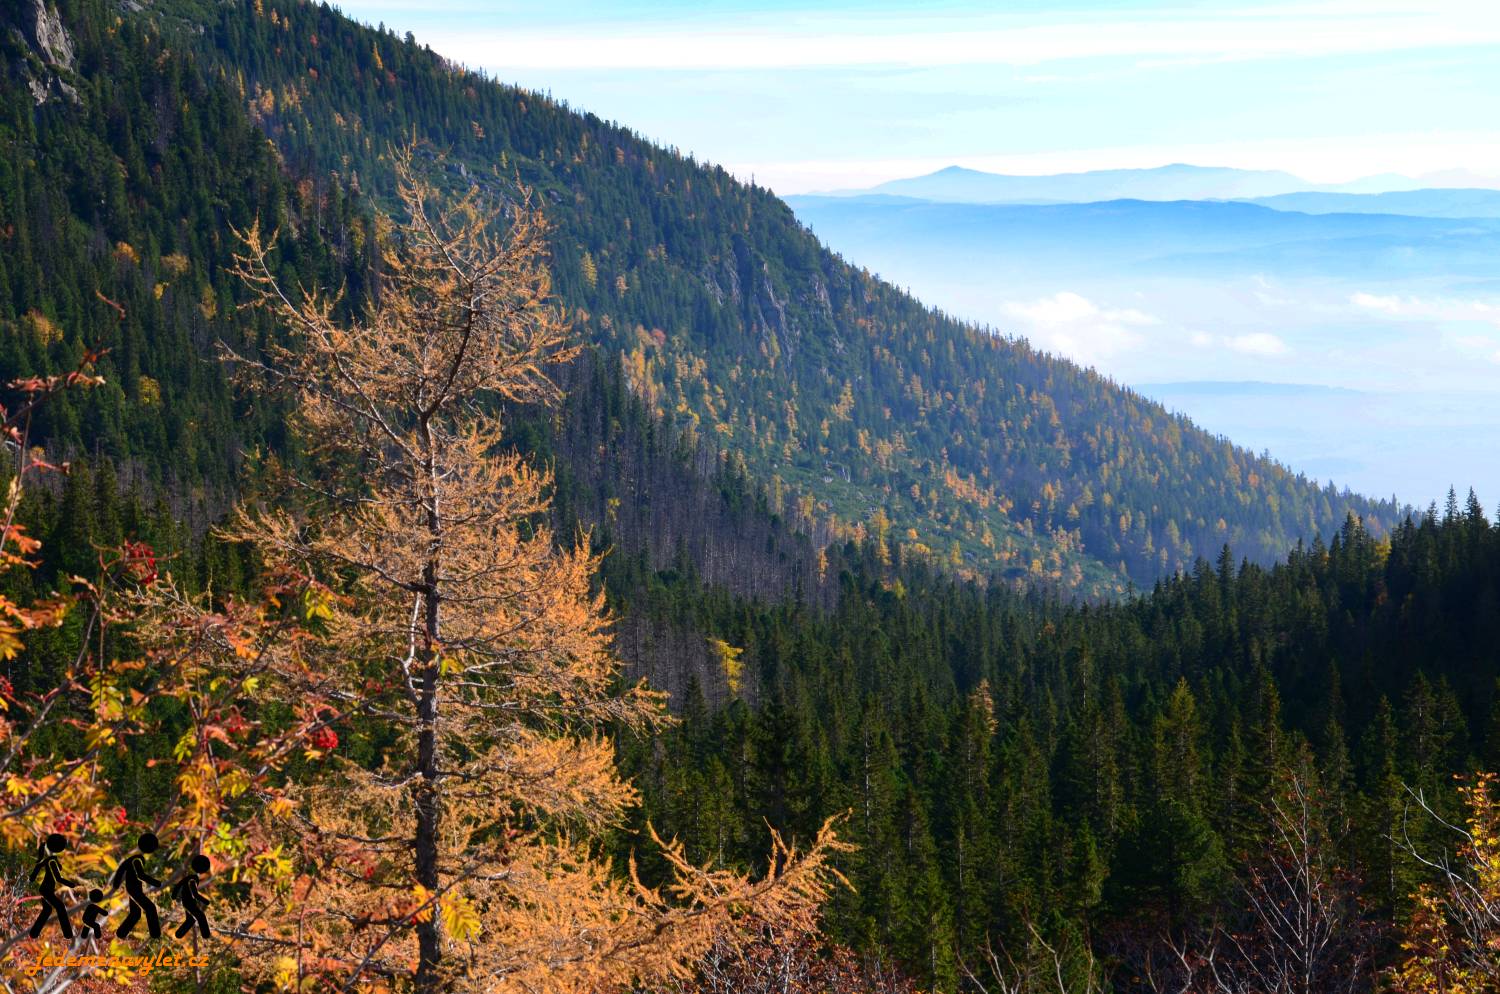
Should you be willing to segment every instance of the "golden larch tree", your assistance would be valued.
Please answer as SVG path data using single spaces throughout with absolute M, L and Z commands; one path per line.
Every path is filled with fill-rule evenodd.
M 608 614 L 593 582 L 597 561 L 581 538 L 563 548 L 545 523 L 551 478 L 502 446 L 501 406 L 555 398 L 547 367 L 571 356 L 566 317 L 551 300 L 543 220 L 524 197 L 499 235 L 474 192 L 446 200 L 415 170 L 409 149 L 397 155 L 402 217 L 384 222 L 379 290 L 356 318 L 344 318 L 338 294 L 282 285 L 273 259 L 274 239 L 249 229 L 236 271 L 288 332 L 262 356 L 230 355 L 248 385 L 292 397 L 295 429 L 310 450 L 310 474 L 285 473 L 297 499 L 241 512 L 228 533 L 256 546 L 269 574 L 305 579 L 297 614 L 319 637 L 268 640 L 249 651 L 225 652 L 215 666 L 253 668 L 261 691 L 306 717 L 315 708 L 376 744 L 378 761 L 349 761 L 331 730 L 309 740 L 317 773 L 275 795 L 243 829 L 248 853 L 283 872 L 246 872 L 252 892 L 237 904 L 232 929 L 248 973 L 293 989 L 369 987 L 545 992 L 616 991 L 687 974 L 713 941 L 747 912 L 770 921 L 806 921 L 839 878 L 828 857 L 841 848 L 828 826 L 804 853 L 773 837 L 769 873 L 757 879 L 689 864 L 676 844 L 659 842 L 669 881 L 654 889 L 602 858 L 600 841 L 637 797 L 617 771 L 610 729 L 647 731 L 665 719 L 662 696 L 638 686 L 621 691 Z

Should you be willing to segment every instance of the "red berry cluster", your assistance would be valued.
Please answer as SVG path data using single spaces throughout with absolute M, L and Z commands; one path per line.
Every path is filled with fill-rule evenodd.
M 309 741 L 314 748 L 324 752 L 333 751 L 337 746 L 339 741 L 336 732 L 330 727 L 324 726 L 315 730 L 310 736 Z
M 126 575 L 143 586 L 150 586 L 159 578 L 154 550 L 147 542 L 136 542 L 126 542 L 123 547 L 123 567 Z

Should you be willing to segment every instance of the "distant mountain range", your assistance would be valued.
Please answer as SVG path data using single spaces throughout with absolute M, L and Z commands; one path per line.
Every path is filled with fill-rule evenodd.
M 1299 396 L 1332 396 L 1353 397 L 1362 396 L 1364 392 L 1348 388 L 1317 384 L 1262 381 L 1255 380 L 1193 380 L 1181 381 L 1143 382 L 1134 387 L 1145 396 L 1174 395 L 1284 397 Z
M 1039 176 L 995 174 L 954 166 L 926 175 L 887 182 L 863 192 L 956 203 L 1036 203 L 1081 202 L 1126 199 L 1172 200 L 1191 199 L 1227 199 L 1269 196 L 1309 189 L 1306 182 L 1288 173 L 1175 164 L 1149 169 L 1118 169 Z
M 875 195 L 854 197 L 787 197 L 799 218 L 832 247 L 890 278 L 921 288 L 925 273 L 968 273 L 971 281 L 983 281 L 1000 271 L 1011 277 L 1090 272 L 1102 264 L 1161 275 L 1195 275 L 1267 272 L 1400 278 L 1440 275 L 1492 276 L 1500 250 L 1500 218 L 1428 217 L 1376 212 L 1313 213 L 1283 210 L 1248 202 L 1179 200 L 1166 203 L 1137 199 L 1082 203 L 990 204 L 939 202 Z
M 1394 174 L 1375 175 L 1340 184 L 1316 184 L 1286 172 L 1172 164 L 1153 168 L 1103 170 L 1047 175 L 1007 175 L 951 166 L 926 175 L 895 180 L 862 190 L 835 191 L 831 196 L 887 195 L 952 203 L 1074 203 L 1129 199 L 1161 201 L 1263 199 L 1295 194 L 1387 195 L 1396 192 L 1425 192 L 1424 187 L 1439 188 L 1433 192 L 1466 192 L 1448 187 L 1485 187 L 1485 179 L 1459 170 L 1416 179 Z M 1411 209 L 1394 213 L 1415 213 Z
M 1254 203 L 1281 211 L 1292 211 L 1314 214 L 1346 213 L 1404 215 L 1434 218 L 1500 218 L 1500 190 L 1477 188 L 1444 189 L 1439 187 L 1414 190 L 1396 191 L 1373 194 L 1363 194 L 1305 191 L 1249 199 Z

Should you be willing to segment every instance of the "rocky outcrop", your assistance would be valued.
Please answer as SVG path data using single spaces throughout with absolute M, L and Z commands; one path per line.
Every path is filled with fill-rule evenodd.
M 795 320 L 789 316 L 787 306 L 788 301 L 778 296 L 768 263 L 762 260 L 762 275 L 760 292 L 756 301 L 756 310 L 759 326 L 768 334 L 774 337 L 779 351 L 790 360 L 795 358 L 797 327 Z
M 39 105 L 54 97 L 79 102 L 78 94 L 71 82 L 75 61 L 73 42 L 56 8 L 45 0 L 19 0 L 18 6 L 9 20 L 11 30 L 18 35 L 22 46 L 21 58 L 12 67 L 12 71 L 18 73 Z
M 74 53 L 71 38 L 63 25 L 56 9 L 42 0 L 32 0 L 32 18 L 33 28 L 31 41 L 44 59 L 52 65 L 71 70 L 74 64 Z

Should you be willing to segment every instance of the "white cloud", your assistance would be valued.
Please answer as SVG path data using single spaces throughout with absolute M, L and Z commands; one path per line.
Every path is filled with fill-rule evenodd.
M 1158 324 L 1157 319 L 1136 309 L 1103 309 L 1083 296 L 1071 291 L 1062 291 L 1030 302 L 1007 302 L 1003 308 L 1008 315 L 1038 325 L 1057 325 L 1073 323 L 1084 320 L 1103 320 L 1113 323 L 1135 326 Z
M 1350 296 L 1350 303 L 1357 309 L 1401 322 L 1424 323 L 1440 330 L 1436 342 L 1444 349 L 1463 357 L 1465 361 L 1479 360 L 1500 365 L 1500 341 L 1491 329 L 1500 328 L 1500 304 L 1480 299 L 1383 295 L 1359 292 Z M 1423 343 L 1430 347 L 1430 339 Z
M 1029 303 L 1009 302 L 1003 306 L 1008 315 L 1030 323 L 1049 326 L 1068 323 L 1094 317 L 1099 314 L 1099 309 L 1090 301 L 1076 293 L 1064 291 Z
M 1357 292 L 1351 296 L 1350 302 L 1357 307 L 1394 315 L 1399 314 L 1401 309 L 1401 297 L 1394 295 L 1376 295 L 1363 292 Z
M 1062 291 L 1033 301 L 1009 302 L 1002 305 L 1002 312 L 1024 327 L 1027 337 L 1040 347 L 1086 364 L 1096 364 L 1113 356 L 1139 348 L 1145 343 L 1144 337 L 1135 329 L 1160 323 L 1155 317 L 1133 308 L 1114 309 L 1101 307 L 1091 300 L 1071 291 Z
M 1266 357 L 1280 356 L 1289 351 L 1285 341 L 1276 335 L 1266 332 L 1256 332 L 1230 336 L 1216 336 L 1203 331 L 1191 331 L 1188 340 L 1192 347 L 1199 349 L 1221 348 L 1244 355 Z
M 1284 341 L 1276 335 L 1265 332 L 1257 332 L 1224 338 L 1224 344 L 1226 348 L 1242 354 L 1260 356 L 1275 356 L 1283 354 L 1288 350 Z

